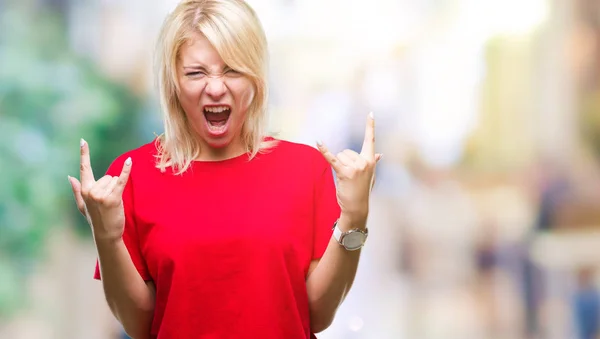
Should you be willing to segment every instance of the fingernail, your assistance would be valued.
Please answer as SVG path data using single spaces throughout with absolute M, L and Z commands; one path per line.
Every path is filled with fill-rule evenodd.
M 383 154 L 380 154 L 379 156 L 379 160 L 381 160 L 383 158 Z
M 374 119 L 374 113 L 372 111 L 369 113 L 369 117 L 372 119 Z
M 70 175 L 66 176 L 68 177 L 68 181 L 70 182 L 71 176 Z
M 130 166 L 132 163 L 131 157 L 128 157 L 125 162 L 125 165 Z
M 80 147 L 83 147 L 86 143 L 86 142 L 82 137 L 80 140 Z

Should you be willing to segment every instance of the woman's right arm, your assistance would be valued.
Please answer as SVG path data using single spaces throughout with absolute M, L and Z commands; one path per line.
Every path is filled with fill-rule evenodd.
M 136 268 L 133 262 L 123 239 L 125 219 L 122 195 L 130 175 L 132 165 L 132 161 L 129 157 L 124 163 L 120 176 L 105 176 L 96 181 L 91 168 L 88 144 L 82 139 L 81 144 L 81 182 L 71 176 L 69 178 L 78 208 L 87 219 L 91 226 L 98 254 L 100 274 L 106 299 L 113 314 L 121 323 L 127 334 L 135 339 L 144 339 L 149 338 L 155 303 L 155 285 L 151 282 L 146 283 Z
M 153 317 L 155 300 L 155 285 L 150 281 L 146 283 L 139 274 L 130 257 L 122 238 L 115 241 L 95 240 L 98 253 L 101 277 L 106 299 L 111 311 L 120 322 L 128 335 L 135 339 L 145 339 L 150 337 L 150 330 Z

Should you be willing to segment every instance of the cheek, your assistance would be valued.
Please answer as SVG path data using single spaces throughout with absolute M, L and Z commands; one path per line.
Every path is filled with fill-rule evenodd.
M 240 108 L 244 111 L 248 109 L 254 98 L 255 94 L 255 90 L 253 86 L 248 82 L 243 84 L 243 86 L 240 86 L 238 93 L 238 99 L 237 101 L 241 107 Z
M 193 102 L 197 101 L 197 99 L 202 89 L 198 86 L 196 85 L 192 82 L 181 81 L 180 84 L 180 91 L 178 95 L 180 99 L 181 102 L 188 102 L 192 101 Z

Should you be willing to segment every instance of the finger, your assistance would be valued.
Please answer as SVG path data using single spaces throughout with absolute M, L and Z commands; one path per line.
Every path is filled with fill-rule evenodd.
M 342 152 L 343 153 L 347 155 L 352 161 L 356 161 L 360 160 L 361 156 L 356 152 L 352 150 L 348 149 L 347 149 Z
M 107 194 L 107 188 L 111 181 L 113 177 L 108 175 L 105 175 L 96 182 L 95 183 L 91 190 L 90 195 L 95 198 L 101 198 L 106 196 L 109 192 Z
M 376 181 L 376 170 L 373 174 L 372 180 L 371 183 L 371 191 L 375 185 Z M 378 163 L 381 159 L 383 156 L 383 154 L 379 153 L 378 152 L 375 156 L 376 163 Z
M 332 167 L 337 173 L 341 172 L 343 166 L 337 158 L 328 149 L 322 142 L 317 142 L 317 146 L 319 150 L 326 160 Z
M 80 139 L 80 151 L 81 155 L 80 164 L 80 175 L 81 185 L 87 187 L 91 187 L 94 182 L 94 177 L 91 165 L 89 147 L 88 143 L 84 139 Z
M 353 167 L 354 167 L 355 160 L 356 159 L 344 152 L 341 152 L 337 154 L 337 157 L 344 166 Z
M 372 190 L 375 184 L 376 180 L 376 173 L 374 173 L 371 181 L 371 185 L 370 189 Z
M 119 177 L 117 176 L 113 177 L 112 178 L 112 179 L 106 188 L 107 195 L 110 195 L 115 189 L 119 180 Z
M 78 209 L 85 217 L 85 203 L 81 194 L 81 185 L 79 181 L 75 178 L 68 176 L 68 179 L 71 185 L 76 203 Z
M 365 134 L 365 138 L 362 146 L 361 155 L 362 155 L 370 159 L 373 159 L 375 155 L 375 125 L 374 116 L 372 112 L 368 115 Z
M 128 157 L 125 161 L 122 170 L 115 187 L 112 192 L 121 196 L 124 190 L 131 172 L 132 165 L 132 161 L 131 157 Z
M 367 166 L 367 162 L 361 155 L 354 151 L 349 149 L 347 149 L 342 152 L 349 158 L 350 158 L 353 164 L 358 165 L 359 168 L 364 168 Z

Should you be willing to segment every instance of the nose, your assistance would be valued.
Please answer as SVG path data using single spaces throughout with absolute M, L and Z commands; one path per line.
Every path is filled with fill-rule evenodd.
M 210 77 L 207 79 L 207 83 L 205 89 L 206 94 L 210 96 L 212 99 L 217 100 L 219 99 L 226 93 L 227 89 L 223 80 L 221 77 Z

